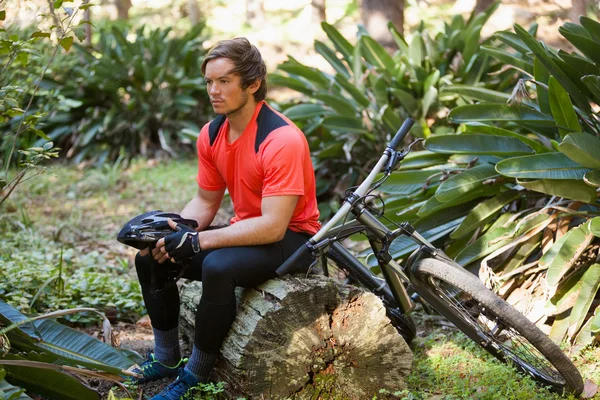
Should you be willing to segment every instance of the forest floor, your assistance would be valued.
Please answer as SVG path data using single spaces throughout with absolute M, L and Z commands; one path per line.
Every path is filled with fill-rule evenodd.
M 134 216 L 151 209 L 179 210 L 194 193 L 193 179 L 196 167 L 194 159 L 152 161 L 138 160 L 129 165 L 116 168 L 107 167 L 99 169 L 53 166 L 48 173 L 26 183 L 15 192 L 9 203 L 6 216 L 13 219 L 17 226 L 27 224 L 22 235 L 35 235 L 40 243 L 40 248 L 31 250 L 56 254 L 56 248 L 88 255 L 95 252 L 96 267 L 135 281 L 133 262 L 135 251 L 117 242 L 115 236 L 124 222 Z M 424 399 L 498 399 L 507 400 L 560 399 L 511 368 L 498 362 L 474 344 L 440 317 L 419 312 L 414 315 L 419 328 L 418 337 L 410 344 L 414 354 L 413 370 L 406 380 L 406 387 L 394 395 L 383 393 L 374 394 L 373 398 Z M 116 340 L 120 347 L 136 350 L 142 355 L 153 348 L 152 331 L 147 317 L 138 315 L 117 321 L 114 325 Z M 600 383 L 600 349 L 595 347 L 572 357 L 585 379 Z M 130 390 L 131 399 L 142 399 L 160 390 L 170 382 L 167 380 L 144 385 Z M 65 279 L 82 267 L 75 256 L 64 266 Z M 95 381 L 91 383 L 108 399 L 113 384 Z M 86 333 L 99 337 L 101 328 L 90 326 L 82 328 Z M 320 399 L 345 400 L 334 393 L 320 395 Z M 106 311 L 110 306 L 109 302 L 94 304 L 96 308 Z M 119 399 L 126 398 L 126 393 L 114 387 L 113 391 Z M 38 305 L 54 294 L 48 288 L 47 293 L 39 298 Z M 219 213 L 220 220 L 226 220 L 229 212 L 226 208 Z M 189 344 L 182 343 L 183 354 L 189 354 Z M 195 399 L 225 398 L 204 396 Z M 112 296 L 127 296 L 121 292 Z

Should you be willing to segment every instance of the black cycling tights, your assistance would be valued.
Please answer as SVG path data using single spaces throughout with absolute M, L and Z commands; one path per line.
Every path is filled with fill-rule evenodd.
M 276 276 L 274 271 L 298 248 L 311 237 L 307 234 L 293 232 L 288 229 L 283 240 L 272 244 L 246 247 L 234 247 L 202 251 L 192 258 L 183 278 L 203 281 L 203 293 L 197 310 L 195 322 L 195 344 L 203 351 L 214 354 L 219 353 L 220 347 L 232 324 L 236 313 L 235 287 L 254 287 Z M 135 260 L 138 277 L 141 284 L 144 301 L 151 321 L 154 328 L 165 331 L 175 328 L 178 324 L 180 301 L 177 285 L 171 285 L 156 295 L 152 293 L 154 289 L 163 287 L 166 281 L 180 270 L 181 266 L 168 261 L 159 265 L 150 255 L 142 256 L 138 254 Z M 152 271 L 156 271 L 153 284 Z

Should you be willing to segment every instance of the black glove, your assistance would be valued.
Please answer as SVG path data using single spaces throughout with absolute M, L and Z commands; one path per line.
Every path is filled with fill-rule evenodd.
M 191 257 L 200 252 L 201 250 L 198 237 L 198 232 L 187 226 L 179 223 L 176 228 L 176 232 L 169 235 L 164 238 L 165 249 L 169 256 L 177 262 Z

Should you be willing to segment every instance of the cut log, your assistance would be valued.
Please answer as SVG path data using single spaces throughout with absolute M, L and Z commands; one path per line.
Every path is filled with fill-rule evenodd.
M 382 388 L 394 393 L 404 387 L 404 379 L 410 371 L 413 355 L 403 338 L 390 323 L 380 299 L 368 292 L 352 286 L 341 286 L 324 276 L 304 277 L 293 276 L 271 280 L 256 288 L 238 290 L 238 312 L 230 332 L 222 346 L 222 355 L 211 378 L 226 382 L 227 394 L 232 398 L 242 396 L 253 399 L 316 398 L 327 393 L 337 394 L 340 398 L 361 399 L 370 398 Z M 193 343 L 195 311 L 201 295 L 201 282 L 194 282 L 182 287 L 180 328 L 184 338 Z

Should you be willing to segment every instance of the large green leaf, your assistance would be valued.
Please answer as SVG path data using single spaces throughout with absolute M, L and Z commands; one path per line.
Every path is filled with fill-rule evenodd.
M 554 243 L 550 249 L 540 258 L 539 263 L 540 267 L 548 268 L 546 279 L 548 285 L 552 287 L 556 286 L 564 275 L 568 272 L 575 263 L 581 254 L 589 244 L 594 236 L 589 230 L 588 222 L 572 229 Z
M 481 46 L 481 50 L 483 53 L 491 56 L 506 64 L 511 65 L 531 75 L 533 74 L 533 62 L 530 58 L 526 56 L 525 59 L 522 55 L 516 54 L 512 54 L 504 50 L 498 49 L 494 47 L 488 46 Z
M 509 190 L 482 202 L 475 206 L 462 222 L 458 228 L 449 236 L 454 239 L 455 239 L 465 235 L 474 231 L 479 227 L 484 225 L 494 216 L 507 204 L 517 199 L 521 196 L 519 192 L 515 190 Z
M 326 127 L 326 128 L 339 133 L 364 133 L 368 131 L 363 127 L 362 119 L 357 118 L 346 117 L 340 116 L 331 116 L 323 119 L 322 126 Z
M 484 103 L 478 104 L 460 106 L 455 108 L 449 113 L 448 118 L 451 122 L 457 123 L 474 122 L 492 122 L 507 121 L 521 123 L 529 123 L 538 124 L 546 126 L 555 126 L 555 122 L 553 118 L 534 109 L 521 105 L 509 106 L 505 104 L 497 104 Z
M 595 169 L 600 169 L 600 139 L 597 137 L 587 133 L 581 132 L 568 134 L 559 145 L 559 150 L 573 161 L 586 168 Z
M 13 307 L 0 299 L 0 320 L 3 326 L 7 327 L 26 320 L 29 318 Z M 40 340 L 40 334 L 32 323 L 26 323 L 10 331 L 14 334 L 18 335 L 24 339 L 31 340 Z
M 460 264 L 464 266 L 488 255 L 511 242 L 520 236 L 534 229 L 539 229 L 541 226 L 546 225 L 550 222 L 548 214 L 539 214 L 534 217 L 527 220 L 523 224 L 516 221 L 512 222 L 507 225 L 496 223 L 483 235 L 474 242 L 466 247 L 456 256 L 455 260 Z
M 384 71 L 388 71 L 392 74 L 396 67 L 396 63 L 383 47 L 379 43 L 369 36 L 361 36 L 361 50 L 363 55 L 368 62 L 378 68 Z
M 470 134 L 466 135 L 438 135 L 428 138 L 425 144 L 426 149 L 433 152 L 447 154 L 461 154 L 492 155 L 502 157 L 529 154 L 533 153 L 532 149 L 521 141 L 515 138 L 503 136 L 481 134 Z
M 346 78 L 350 78 L 350 74 L 347 68 L 341 60 L 337 56 L 334 51 L 322 42 L 315 40 L 315 49 L 321 56 L 326 59 L 336 72 L 346 77 Z
M 0 399 L 19 400 L 31 400 L 31 398 L 24 393 L 25 390 L 19 387 L 14 386 L 10 384 L 4 380 L 6 373 L 4 370 L 0 369 Z
M 355 117 L 357 114 L 357 107 L 356 103 L 344 97 L 339 95 L 334 95 L 320 92 L 313 95 L 312 97 L 323 102 L 327 106 L 332 108 L 339 114 L 343 116 L 351 117 Z
M 517 181 L 520 185 L 530 190 L 547 194 L 585 202 L 588 203 L 594 203 L 596 199 L 596 190 L 581 180 L 549 179 L 541 179 L 543 180 L 527 181 Z
M 579 21 L 581 24 L 586 30 L 592 39 L 593 39 L 597 42 L 600 42 L 600 23 L 597 21 L 588 17 L 584 16 L 580 16 Z
M 293 77 L 281 75 L 276 73 L 269 74 L 268 80 L 272 86 L 280 86 L 289 88 L 305 94 L 311 96 L 316 89 L 309 83 L 303 80 Z
M 548 90 L 547 86 L 549 79 L 551 75 L 545 67 L 538 58 L 534 58 L 534 77 L 536 82 L 536 89 L 539 108 L 541 112 L 548 115 L 552 115 Z
M 555 61 L 555 56 L 553 55 L 529 33 L 516 23 L 514 27 L 516 33 L 539 59 L 546 68 L 559 82 L 567 91 L 573 99 L 578 107 L 587 112 L 589 112 L 590 106 L 586 96 L 582 93 L 574 82 L 563 71 Z
M 564 37 L 587 57 L 593 61 L 598 65 L 600 65 L 600 44 L 591 39 L 588 33 L 583 29 L 579 32 L 575 27 L 582 28 L 579 25 L 567 23 L 560 27 L 559 26 L 559 31 Z M 582 35 L 582 30 L 587 35 Z
M 85 400 L 100 399 L 100 394 L 92 389 L 86 386 L 75 378 L 65 373 L 50 369 L 46 369 L 9 365 L 2 366 L 8 373 L 7 380 L 11 383 L 24 388 L 34 393 L 38 393 L 51 399 L 60 400 Z M 11 354 L 6 354 L 2 360 L 23 361 L 27 361 L 23 357 Z
M 308 80 L 316 86 L 320 87 L 324 89 L 328 89 L 331 84 L 331 78 L 327 76 L 322 72 L 316 68 L 305 66 L 289 56 L 291 59 L 283 63 L 278 66 L 278 69 L 282 70 L 292 75 L 296 75 Z
M 474 123 L 465 124 L 466 132 L 473 133 L 481 133 L 491 135 L 500 136 L 504 136 L 516 138 L 527 145 L 533 149 L 535 153 L 543 153 L 551 151 L 538 142 L 523 135 L 512 131 L 494 126 L 476 122 Z
M 581 131 L 577 116 L 568 94 L 566 91 L 554 77 L 549 77 L 549 98 L 552 114 L 559 128 L 560 135 L 564 138 L 569 132 L 576 132 Z
M 335 79 L 338 84 L 351 95 L 353 99 L 363 107 L 369 107 L 370 103 L 369 99 L 364 95 L 362 91 L 357 88 L 356 86 L 349 82 L 347 78 L 339 74 L 336 74 Z
M 49 352 L 60 357 L 63 362 L 67 362 L 76 365 L 82 365 L 92 368 L 116 374 L 120 374 L 122 370 L 126 370 L 134 364 L 130 359 L 117 349 L 86 334 L 51 320 L 39 320 L 35 322 L 36 327 L 40 333 L 42 340 L 29 347 L 34 350 Z
M 493 103 L 498 103 L 507 102 L 510 98 L 510 94 L 480 87 L 469 85 L 449 85 L 442 88 L 440 92 L 441 94 L 452 93 L 478 100 Z
M 415 171 L 404 171 L 394 172 L 380 188 L 383 193 L 408 196 L 424 188 L 425 183 L 435 177 L 439 177 L 441 175 L 441 171 L 437 170 L 419 170 Z
M 500 31 L 493 34 L 494 38 L 498 39 L 521 53 L 525 54 L 530 51 L 523 41 L 514 33 L 506 31 Z
M 352 60 L 353 56 L 354 48 L 339 32 L 334 26 L 329 24 L 326 22 L 322 22 L 321 25 L 322 29 L 324 30 L 328 37 L 332 42 L 336 50 L 340 52 L 349 65 L 352 65 Z
M 426 150 L 420 151 L 413 151 L 408 154 L 401 164 L 401 170 L 410 169 L 425 168 L 441 164 L 445 164 L 449 156 L 442 154 L 436 153 Z
M 585 85 L 590 91 L 594 97 L 596 101 L 596 102 L 600 102 L 600 76 L 596 75 L 586 75 L 581 78 L 582 81 Z
M 331 111 L 319 104 L 312 104 L 298 104 L 291 107 L 285 110 L 283 114 L 292 120 L 296 121 L 331 114 Z
M 585 174 L 583 180 L 589 185 L 596 187 L 600 187 L 600 169 L 592 171 L 590 171 Z
M 583 282 L 581 278 L 586 270 L 582 269 L 569 276 L 568 278 L 557 287 L 553 296 L 547 301 L 545 306 L 546 314 L 550 316 L 559 315 L 566 311 L 570 313 L 579 295 Z M 561 326 L 561 329 L 565 335 L 568 328 L 568 317 L 566 326 Z
M 488 186 L 486 185 L 477 187 L 464 195 L 455 198 L 452 201 L 444 202 L 439 201 L 436 196 L 431 196 L 420 208 L 417 215 L 420 217 L 424 217 L 440 210 L 452 208 L 452 207 L 470 202 L 475 199 L 478 199 L 482 197 L 489 197 L 494 196 L 505 190 L 504 185 L 494 185 Z
M 435 194 L 435 198 L 442 203 L 450 202 L 476 189 L 483 187 L 485 182 L 498 176 L 494 166 L 490 164 L 482 164 L 466 170 L 457 175 L 451 177 L 439 186 Z
M 497 171 L 503 175 L 523 179 L 582 179 L 588 169 L 583 168 L 563 154 L 558 153 L 549 153 L 509 158 L 501 161 L 496 165 Z
M 409 114 L 413 115 L 417 112 L 418 108 L 418 101 L 413 95 L 408 92 L 401 89 L 392 87 L 390 90 L 391 93 L 409 113 Z
M 596 236 L 596 237 L 600 237 L 600 217 L 596 217 L 592 219 L 591 219 L 589 223 L 590 227 L 590 232 Z
M 600 264 L 597 263 L 590 266 L 584 274 L 582 278 L 582 283 L 580 292 L 569 319 L 569 324 L 570 326 L 568 332 L 570 336 L 575 334 L 583 324 L 600 285 Z

